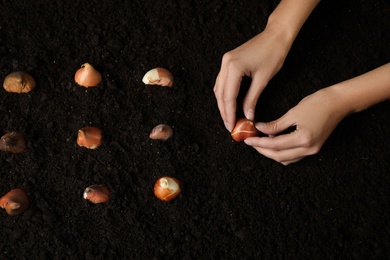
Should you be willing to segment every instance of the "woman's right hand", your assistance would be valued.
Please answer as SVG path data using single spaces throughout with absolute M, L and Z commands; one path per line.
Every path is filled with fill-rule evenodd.
M 281 68 L 292 44 L 278 27 L 274 26 L 273 28 L 268 27 L 261 33 L 239 47 L 224 54 L 222 61 L 221 68 L 216 80 L 214 90 L 221 116 L 227 129 L 231 132 L 235 124 L 237 107 L 236 99 L 238 95 L 242 79 L 245 75 L 252 78 L 251 84 L 243 102 L 243 112 L 248 119 L 254 120 L 254 113 L 258 98 L 270 80 Z

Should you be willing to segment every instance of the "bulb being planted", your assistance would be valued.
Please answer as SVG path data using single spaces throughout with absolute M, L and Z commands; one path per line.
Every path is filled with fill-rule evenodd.
M 92 65 L 88 63 L 81 64 L 81 68 L 76 71 L 74 78 L 76 83 L 81 86 L 87 88 L 91 87 L 95 87 L 99 84 L 100 84 L 102 80 L 102 76 L 100 72 L 95 69 Z
M 156 85 L 172 87 L 173 85 L 173 76 L 171 72 L 164 68 L 157 67 L 147 72 L 144 76 L 142 80 L 144 84 L 149 85 Z
M 10 74 L 5 78 L 3 85 L 4 89 L 8 92 L 19 93 L 25 93 L 29 92 L 35 88 L 36 87 L 36 83 L 33 77 L 27 73 L 22 71 L 18 71 Z
M 161 140 L 165 141 L 169 139 L 173 134 L 173 130 L 169 125 L 163 124 L 159 124 L 153 128 L 149 136 L 150 139 Z
M 242 142 L 243 141 L 249 137 L 254 137 L 259 135 L 259 131 L 256 128 L 253 122 L 245 118 L 240 118 L 237 122 L 234 128 L 231 133 L 231 135 L 234 140 L 238 142 Z
M 100 129 L 95 127 L 85 127 L 81 129 L 78 132 L 77 144 L 80 146 L 85 147 L 89 149 L 95 149 L 101 145 L 102 133 Z
M 170 201 L 174 199 L 179 195 L 181 191 L 180 189 L 180 185 L 179 181 L 175 178 L 169 177 L 160 177 L 156 182 L 154 188 L 154 193 L 157 198 L 161 200 L 166 202 Z
M 0 207 L 6 210 L 7 213 L 12 216 L 20 214 L 24 212 L 28 208 L 29 202 L 28 198 L 24 190 L 20 189 L 13 189 L 6 194 L 2 197 L 0 199 Z
M 13 131 L 2 136 L 0 140 L 0 150 L 9 152 L 14 153 L 21 153 L 25 151 L 26 149 L 25 139 L 21 133 Z
M 108 201 L 110 192 L 109 193 L 109 189 L 105 186 L 101 185 L 92 185 L 88 187 L 87 187 L 84 192 L 83 194 L 83 198 L 90 201 L 92 203 L 96 204 L 100 203 L 104 203 Z

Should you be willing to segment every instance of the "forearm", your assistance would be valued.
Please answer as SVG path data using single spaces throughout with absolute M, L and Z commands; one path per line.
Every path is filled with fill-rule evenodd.
M 345 115 L 358 112 L 390 98 L 390 62 L 378 68 L 354 78 L 342 82 L 334 85 L 328 88 L 334 93 L 335 100 L 338 105 L 339 109 Z
M 275 10 L 273 11 L 268 20 L 267 27 L 268 28 L 276 29 L 282 33 L 289 44 L 291 45 L 295 39 L 301 28 L 311 13 L 321 0 L 282 0 Z

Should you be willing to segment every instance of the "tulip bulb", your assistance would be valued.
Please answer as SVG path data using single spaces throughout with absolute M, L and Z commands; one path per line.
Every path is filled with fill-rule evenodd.
M 102 76 L 100 72 L 95 69 L 92 65 L 88 63 L 83 63 L 85 64 L 82 64 L 81 68 L 76 71 L 74 78 L 76 83 L 81 86 L 87 88 L 91 87 L 95 87 L 99 84 L 100 84 L 102 80 Z
M 162 177 L 157 180 L 154 187 L 154 192 L 155 196 L 161 200 L 166 202 L 170 201 L 174 199 L 179 195 L 181 191 L 180 189 L 180 185 L 179 181 L 175 178 L 169 177 Z
M 146 73 L 143 78 L 142 80 L 144 84 L 149 85 L 156 85 L 172 87 L 173 85 L 173 76 L 171 72 L 164 68 L 154 68 Z
M 90 202 L 95 204 L 100 203 L 104 203 L 108 201 L 110 192 L 109 193 L 109 189 L 105 186 L 101 185 L 92 185 L 88 187 L 87 187 L 84 192 L 83 194 L 83 198 L 90 201 Z
M 85 127 L 81 129 L 78 132 L 77 144 L 80 146 L 85 147 L 89 149 L 95 149 L 101 145 L 102 133 L 100 129 L 95 127 Z
M 13 189 L 6 194 L 2 197 L 0 199 L 0 207 L 5 209 L 8 214 L 12 216 L 17 215 L 22 213 L 28 208 L 29 202 L 28 198 L 24 190 L 20 189 Z
M 25 151 L 26 149 L 25 139 L 21 133 L 13 131 L 2 136 L 0 140 L 0 150 L 9 152 L 14 153 L 21 153 Z
M 259 132 L 256 128 L 253 122 L 245 118 L 243 118 L 238 120 L 234 128 L 231 133 L 232 138 L 237 142 L 241 142 L 250 137 L 258 136 Z
M 149 136 L 150 139 L 162 140 L 165 141 L 170 138 L 173 134 L 173 130 L 169 125 L 163 124 L 159 124 L 153 128 Z
M 29 92 L 35 88 L 36 87 L 36 83 L 33 77 L 27 73 L 22 71 L 17 71 L 19 72 L 14 72 L 8 75 L 5 79 L 3 85 L 4 89 L 8 92 L 19 93 L 25 93 Z

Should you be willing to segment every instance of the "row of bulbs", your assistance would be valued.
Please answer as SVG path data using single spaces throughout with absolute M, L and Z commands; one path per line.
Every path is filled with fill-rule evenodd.
M 29 201 L 27 194 L 23 189 L 17 188 L 10 191 L 0 198 L 0 207 L 6 210 L 7 213 L 12 216 L 23 213 L 28 207 Z M 4 89 L 8 92 L 15 93 L 27 93 L 31 91 L 36 87 L 36 83 L 33 77 L 29 74 L 23 71 L 18 71 L 10 74 L 5 78 L 3 85 Z M 180 182 L 175 178 L 166 176 L 158 179 L 154 186 L 154 193 L 156 197 L 163 201 L 170 201 L 176 198 L 180 193 Z M 101 73 L 88 63 L 84 63 L 76 72 L 74 78 L 75 82 L 79 85 L 86 88 L 95 87 L 101 83 L 102 79 Z M 95 149 L 101 145 L 102 132 L 98 127 L 89 126 L 83 128 L 78 131 L 77 144 L 88 149 Z M 18 132 L 14 131 L 5 134 L 0 139 L 0 150 L 13 153 L 23 153 L 26 149 L 26 144 L 23 135 Z M 154 68 L 146 73 L 141 81 L 148 85 L 157 85 L 171 87 L 173 86 L 173 77 L 170 71 L 163 68 Z M 110 192 L 108 188 L 104 185 L 92 185 L 84 189 L 83 198 L 95 204 L 100 203 L 104 203 L 109 200 Z M 160 124 L 153 128 L 149 136 L 152 139 L 167 141 L 173 134 L 173 129 L 168 125 L 164 124 Z

